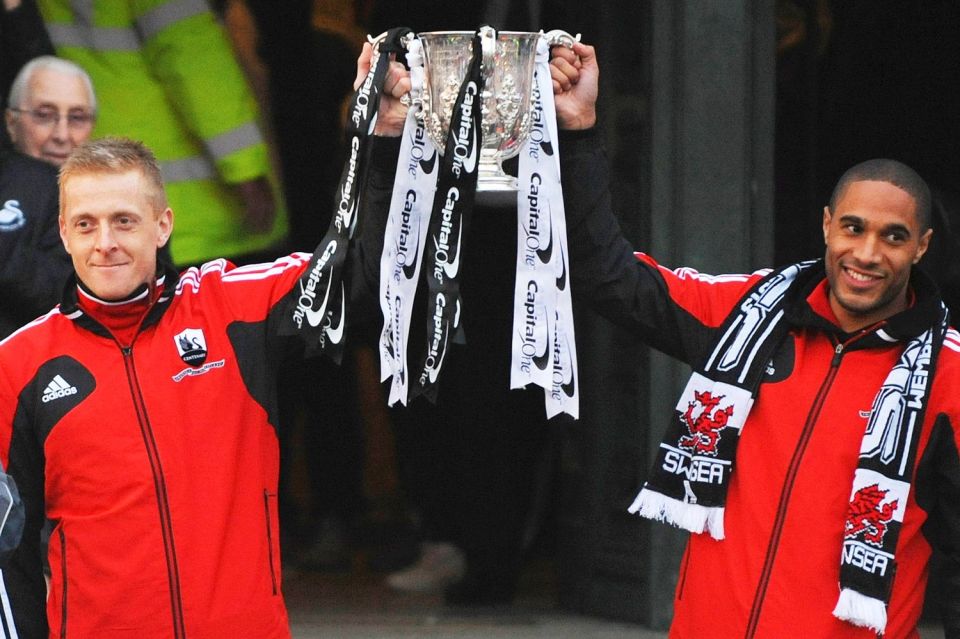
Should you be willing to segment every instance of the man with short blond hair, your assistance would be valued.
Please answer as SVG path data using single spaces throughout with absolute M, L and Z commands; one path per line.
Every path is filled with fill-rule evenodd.
M 88 174 L 101 174 L 120 173 L 128 171 L 139 171 L 144 179 L 152 206 L 157 212 L 169 207 L 161 171 L 153 154 L 142 144 L 120 138 L 116 138 L 102 143 L 89 145 L 70 159 L 61 169 L 59 182 L 61 202 L 63 202 L 64 187 L 71 178 Z M 62 205 L 60 211 L 62 217 L 63 211 Z
M 63 244 L 72 259 L 75 275 L 64 291 L 60 306 L 0 342 L 0 461 L 20 487 L 27 515 L 22 544 L 2 573 L 4 627 L 15 627 L 20 639 L 58 636 L 163 638 L 208 637 L 288 638 L 290 634 L 282 593 L 277 504 L 278 465 L 276 377 L 286 353 L 298 346 L 296 337 L 280 337 L 279 327 L 292 313 L 312 256 L 298 252 L 270 263 L 236 267 L 221 258 L 178 274 L 156 256 L 169 239 L 175 222 L 153 154 L 140 142 L 108 137 L 80 146 L 62 167 L 59 227 Z M 45 598 L 36 538 L 44 516 L 56 523 L 48 551 L 52 575 L 49 599 Z

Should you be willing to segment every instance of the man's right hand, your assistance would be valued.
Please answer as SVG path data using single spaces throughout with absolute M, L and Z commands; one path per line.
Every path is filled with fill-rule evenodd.
M 557 119 L 560 129 L 579 130 L 591 128 L 596 124 L 596 104 L 598 93 L 599 70 L 594 47 L 576 41 L 571 49 L 561 45 L 552 48 L 550 70 L 554 89 Z
M 380 99 L 380 104 L 373 135 L 392 137 L 397 137 L 402 134 L 407 112 L 407 106 L 400 101 L 401 97 L 409 93 L 411 84 L 408 71 L 401 63 L 391 60 Z M 359 87 L 370 70 L 373 47 L 369 42 L 364 44 L 362 51 L 357 61 L 357 74 L 354 84 L 354 91 Z

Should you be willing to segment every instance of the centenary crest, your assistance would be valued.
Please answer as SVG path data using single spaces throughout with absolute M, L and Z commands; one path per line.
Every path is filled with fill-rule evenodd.
M 185 363 L 193 367 L 198 367 L 203 364 L 207 356 L 207 348 L 204 335 L 202 329 L 190 329 L 188 328 L 175 336 L 174 339 L 179 355 Z

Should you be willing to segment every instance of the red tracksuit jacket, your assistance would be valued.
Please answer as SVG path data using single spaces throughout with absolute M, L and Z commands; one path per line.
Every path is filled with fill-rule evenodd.
M 849 336 L 832 327 L 825 280 L 821 282 L 791 319 L 794 327 L 768 367 L 765 380 L 741 436 L 725 512 L 725 539 L 717 542 L 708 535 L 691 535 L 678 578 L 671 638 L 745 637 L 772 638 L 785 636 L 866 639 L 876 634 L 837 619 L 831 613 L 837 602 L 841 548 L 854 471 L 857 467 L 860 445 L 875 396 L 903 350 L 905 341 L 890 343 L 873 332 Z M 919 442 L 918 461 L 896 553 L 896 575 L 889 605 L 886 638 L 914 638 L 922 606 L 932 542 L 945 542 L 945 548 L 955 547 L 960 530 L 955 529 L 960 508 L 954 494 L 960 484 L 956 452 L 960 442 L 960 335 L 951 328 L 940 355 Z M 760 275 L 712 278 L 686 271 L 675 272 L 654 267 L 649 274 L 664 281 L 673 311 L 708 330 L 719 325 Z M 924 324 L 924 304 L 918 299 L 912 308 L 890 319 L 884 328 L 886 335 L 904 335 Z M 881 569 L 877 557 L 862 559 Z M 643 256 L 644 265 L 654 264 Z
M 842 539 L 859 449 L 873 400 L 906 342 L 935 321 L 939 297 L 928 277 L 916 270 L 911 280 L 913 306 L 888 320 L 884 333 L 901 339 L 891 343 L 875 332 L 857 337 L 843 334 L 833 322 L 823 281 L 790 310 L 791 331 L 774 355 L 740 438 L 726 506 L 724 541 L 715 541 L 707 535 L 691 535 L 679 572 L 670 637 L 683 639 L 760 638 L 872 639 L 875 634 L 832 617 L 838 597 Z M 687 269 L 667 270 L 645 255 L 636 255 L 620 233 L 611 210 L 607 161 L 595 136 L 580 134 L 560 138 L 574 294 L 648 344 L 693 366 L 705 360 L 717 339 L 718 328 L 760 274 L 710 277 Z M 914 638 L 922 605 L 932 546 L 944 556 L 944 625 L 948 639 L 960 639 L 960 401 L 960 336 L 951 328 L 937 362 L 920 439 L 910 496 L 896 551 L 896 571 L 888 610 L 887 639 Z M 662 432 L 671 414 L 648 426 Z
M 78 306 L 76 286 L 69 287 L 61 306 L 16 332 L 0 345 L 0 459 L 19 484 L 28 513 L 24 542 L 3 574 L 3 628 L 15 623 L 20 639 L 47 636 L 47 618 L 50 638 L 288 638 L 290 634 L 281 588 L 277 506 L 278 456 L 275 379 L 284 345 L 275 334 L 283 299 L 299 290 L 296 282 L 311 256 L 299 253 L 270 264 L 233 268 L 221 259 L 182 274 L 167 273 L 159 301 L 151 308 L 130 349 L 121 348 L 106 329 Z M 49 550 L 53 587 L 46 605 L 36 540 L 44 515 L 56 523 Z

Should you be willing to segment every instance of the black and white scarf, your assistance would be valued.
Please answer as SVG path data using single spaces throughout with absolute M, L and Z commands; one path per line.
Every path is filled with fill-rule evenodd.
M 659 449 L 651 475 L 630 507 L 629 512 L 723 540 L 724 507 L 741 429 L 745 425 L 767 365 L 789 329 L 785 316 L 789 290 L 801 284 L 822 272 L 821 262 L 803 262 L 769 273 L 741 301 L 720 330 L 721 335 L 705 363 L 692 374 L 676 406 L 674 419 Z M 840 562 L 840 596 L 833 614 L 842 620 L 883 633 L 887 621 L 886 609 L 895 571 L 895 552 L 909 493 L 919 434 L 933 376 L 934 365 L 948 327 L 948 313 L 941 303 L 939 321 L 909 342 L 876 395 L 861 445 L 858 466 L 854 474 Z M 866 553 L 872 561 L 861 561 Z

